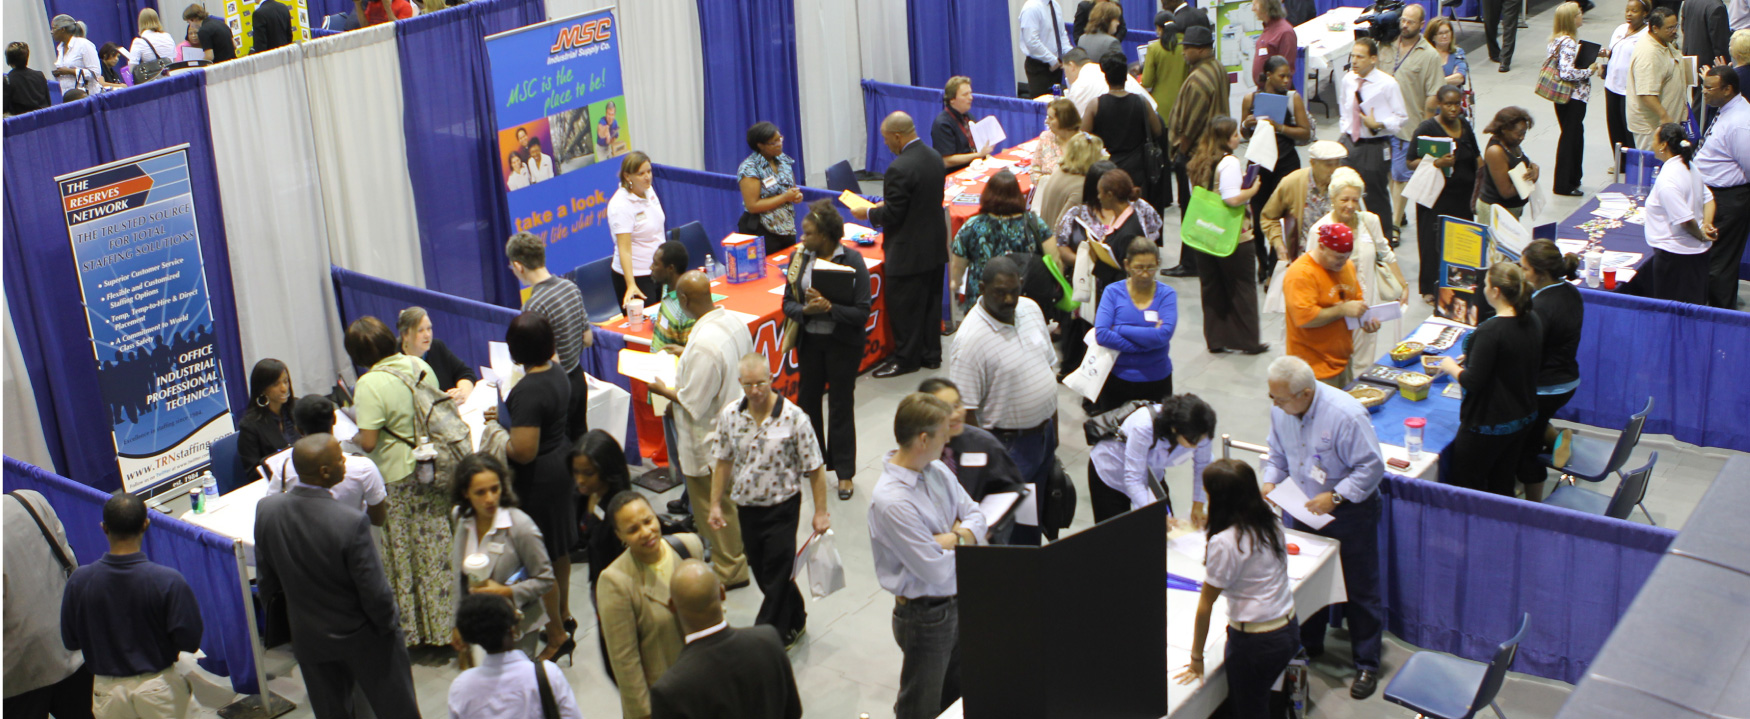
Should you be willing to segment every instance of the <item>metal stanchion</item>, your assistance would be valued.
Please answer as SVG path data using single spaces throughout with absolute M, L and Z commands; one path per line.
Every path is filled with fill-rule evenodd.
M 1222 446 L 1222 459 L 1231 459 L 1231 449 L 1236 448 L 1250 452 L 1256 452 L 1261 456 L 1269 454 L 1268 447 L 1241 441 L 1236 441 L 1231 438 L 1231 435 L 1221 434 Z
M 249 696 L 220 708 L 217 713 L 224 719 L 271 719 L 290 712 L 296 707 L 294 703 L 271 692 L 267 686 L 268 677 L 265 667 L 265 651 L 262 639 L 258 630 L 250 584 L 246 554 L 241 540 L 233 539 L 233 551 L 240 582 L 240 588 L 251 647 L 259 693 Z

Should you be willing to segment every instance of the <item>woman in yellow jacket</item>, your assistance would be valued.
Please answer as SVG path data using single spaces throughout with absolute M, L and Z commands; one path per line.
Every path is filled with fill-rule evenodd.
M 651 716 L 649 689 L 679 657 L 684 644 L 684 631 L 668 605 L 670 579 L 681 560 L 691 558 L 704 559 L 704 546 L 695 534 L 681 534 L 663 537 L 659 521 L 645 498 L 637 492 L 620 492 L 610 503 L 605 512 L 626 550 L 603 571 L 596 584 L 596 601 L 613 675 L 619 685 L 624 719 L 646 719 Z

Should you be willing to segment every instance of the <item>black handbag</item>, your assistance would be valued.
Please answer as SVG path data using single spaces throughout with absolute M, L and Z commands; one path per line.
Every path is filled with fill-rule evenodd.
M 744 211 L 738 220 L 736 227 L 736 231 L 741 234 L 760 236 L 765 236 L 767 232 L 760 220 L 760 215 L 750 212 Z
M 1043 513 L 1040 519 L 1040 527 L 1042 531 L 1052 531 L 1068 528 L 1074 518 L 1077 498 L 1075 489 L 1061 462 L 1054 458 L 1051 470 L 1047 477 Z

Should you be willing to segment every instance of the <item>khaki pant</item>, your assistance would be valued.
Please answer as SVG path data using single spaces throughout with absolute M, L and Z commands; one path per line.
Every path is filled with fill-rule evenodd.
M 96 719 L 187 719 L 192 716 L 192 690 L 187 680 L 173 666 L 159 672 L 126 677 L 95 676 L 92 693 L 93 713 Z
M 700 476 L 685 476 L 687 491 L 698 534 L 709 543 L 713 566 L 721 582 L 726 586 L 741 584 L 749 581 L 749 572 L 744 551 L 738 509 L 730 498 L 729 488 L 725 487 L 721 505 L 726 527 L 720 530 L 711 527 L 708 520 L 709 514 L 712 481 L 710 475 Z
M 1353 379 L 1353 367 L 1346 367 L 1343 371 L 1328 378 L 1322 378 L 1319 381 L 1332 386 L 1338 389 L 1344 389 L 1350 384 Z

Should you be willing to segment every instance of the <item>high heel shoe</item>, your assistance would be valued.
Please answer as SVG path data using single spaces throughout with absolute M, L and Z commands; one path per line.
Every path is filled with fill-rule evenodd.
M 562 623 L 564 628 L 568 635 L 575 635 L 578 628 L 578 621 L 574 618 L 565 618 Z
M 572 655 L 577 647 L 577 643 L 574 636 L 568 634 L 566 640 L 558 646 L 551 656 L 546 660 L 557 664 L 561 657 L 565 657 L 568 667 L 573 666 L 573 662 Z M 551 649 L 553 645 L 549 644 L 548 647 Z

